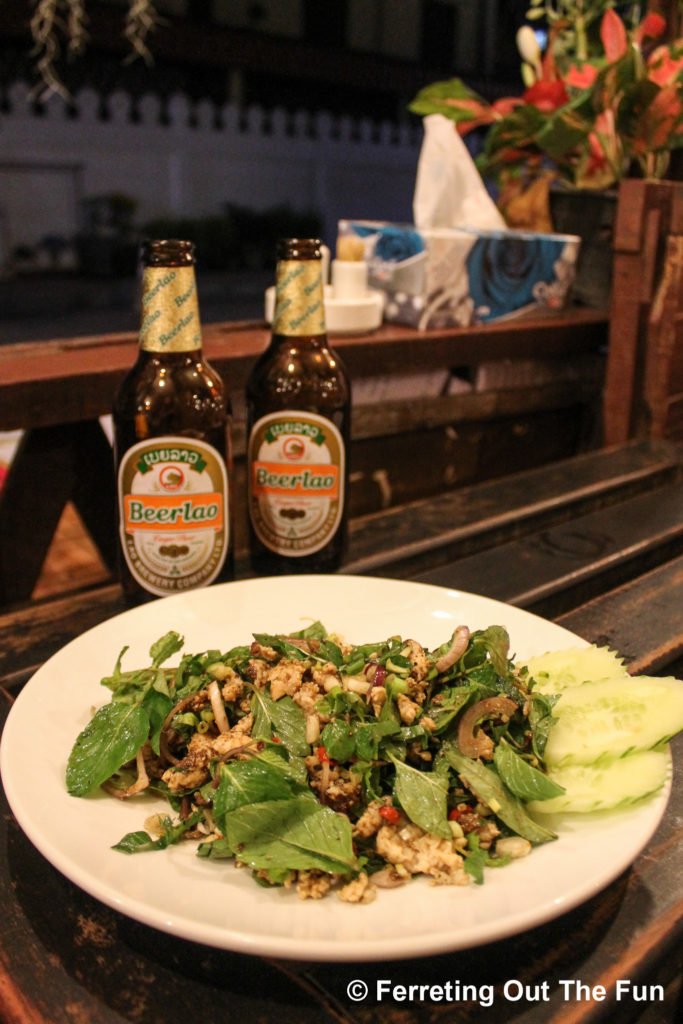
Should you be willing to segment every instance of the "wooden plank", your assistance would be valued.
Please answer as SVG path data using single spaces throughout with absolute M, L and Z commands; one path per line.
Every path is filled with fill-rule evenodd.
M 578 308 L 559 314 L 459 328 L 423 331 L 386 323 L 371 335 L 340 337 L 331 339 L 353 380 L 381 374 L 403 374 L 430 369 L 469 365 L 500 358 L 552 358 L 596 351 L 606 342 L 606 311 Z M 136 358 L 137 340 L 134 334 L 125 334 L 20 344 L 0 347 L 0 430 L 11 430 L 90 419 L 109 413 L 117 387 Z M 206 355 L 223 377 L 230 395 L 242 395 L 251 366 L 268 343 L 270 333 L 262 324 L 208 324 L 203 331 Z
M 61 598 L 32 604 L 19 610 L 0 614 L 0 678 L 6 681 L 11 678 L 11 686 L 18 687 L 50 656 L 75 637 L 93 626 L 125 609 L 121 588 L 118 584 L 112 584 Z
M 604 440 L 609 444 L 619 443 L 633 436 L 673 436 L 667 425 L 667 404 L 670 394 L 681 389 L 669 382 L 675 379 L 679 358 L 676 353 L 683 343 L 681 328 L 682 276 L 683 187 L 680 182 L 655 182 L 630 179 L 621 184 L 614 242 L 614 267 L 603 419 Z
M 392 546 L 391 574 L 408 578 L 411 574 L 543 527 L 610 504 L 679 476 L 683 465 L 683 448 L 665 442 L 637 441 L 616 449 L 602 449 L 504 478 L 460 489 L 351 522 L 349 548 L 345 571 L 380 574 L 387 571 L 387 546 Z
M 667 485 L 565 523 L 417 575 L 419 580 L 478 593 L 554 618 L 559 614 L 683 551 L 683 482 Z
M 609 646 L 620 653 L 633 674 L 661 674 L 680 664 L 683 654 L 683 557 L 678 557 L 573 610 L 566 612 L 557 618 L 558 623 L 592 643 Z
M 648 337 L 644 360 L 643 407 L 640 432 L 659 437 L 666 436 L 669 410 L 670 381 L 676 346 L 683 347 L 678 320 L 683 303 L 683 236 L 670 235 L 666 241 L 666 251 L 661 276 L 648 321 Z
M 585 406 L 570 406 L 566 408 L 520 412 L 514 415 L 482 420 L 463 420 L 432 430 L 417 430 L 385 437 L 373 437 L 353 443 L 350 455 L 349 509 L 353 516 L 362 515 L 493 479 L 500 481 L 508 475 L 566 459 L 585 447 L 586 425 L 592 419 Z

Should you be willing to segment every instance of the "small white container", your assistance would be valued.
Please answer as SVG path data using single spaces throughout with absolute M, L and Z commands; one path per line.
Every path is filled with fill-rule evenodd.
M 382 323 L 385 297 L 383 292 L 370 288 L 362 299 L 336 299 L 331 285 L 325 285 L 324 290 L 325 314 L 328 334 L 361 334 L 377 329 Z M 267 323 L 272 324 L 275 304 L 275 287 L 271 286 L 265 292 L 265 318 Z

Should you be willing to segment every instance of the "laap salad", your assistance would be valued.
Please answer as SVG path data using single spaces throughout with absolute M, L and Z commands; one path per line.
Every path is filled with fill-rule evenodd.
M 170 808 L 143 821 L 145 829 L 124 835 L 114 848 L 128 854 L 164 849 L 175 842 L 195 840 L 199 857 L 231 861 L 266 886 L 294 887 L 301 898 L 319 898 L 332 889 L 347 902 L 370 902 L 379 888 L 391 888 L 422 874 L 436 884 L 481 884 L 488 869 L 500 867 L 557 838 L 548 814 L 605 810 L 634 802 L 657 792 L 666 781 L 669 761 L 665 742 L 683 727 L 683 683 L 672 678 L 630 677 L 614 652 L 593 647 L 549 653 L 519 664 L 510 659 L 508 633 L 500 625 L 472 632 L 462 625 L 435 651 L 396 635 L 380 642 L 349 645 L 318 622 L 288 635 L 255 634 L 251 643 L 228 650 L 183 655 L 177 668 L 164 664 L 182 649 L 183 638 L 171 631 L 151 646 L 149 667 L 124 671 L 122 650 L 111 676 L 101 682 L 113 692 L 78 737 L 67 762 L 66 781 L 69 794 L 85 798 L 99 787 L 123 801 L 147 791 L 164 797 Z

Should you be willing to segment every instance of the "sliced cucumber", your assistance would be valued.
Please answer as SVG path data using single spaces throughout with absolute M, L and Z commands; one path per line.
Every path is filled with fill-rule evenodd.
M 574 647 L 535 656 L 520 665 L 527 668 L 529 674 L 535 681 L 534 691 L 544 694 L 559 693 L 585 682 L 590 682 L 627 674 L 621 657 L 607 648 L 593 645 L 585 648 Z
M 548 775 L 551 780 L 565 789 L 565 793 L 544 801 L 530 801 L 526 807 L 534 814 L 552 814 L 561 812 L 584 813 L 624 807 L 659 791 L 668 777 L 670 756 L 667 748 L 636 753 L 617 759 L 603 765 L 571 765 L 550 769 Z
M 606 762 L 632 752 L 650 749 L 668 740 L 683 728 L 683 682 L 671 677 L 662 678 L 641 676 L 630 676 L 591 683 L 565 690 L 560 696 L 553 710 L 554 721 L 550 730 L 544 756 L 548 767 L 570 764 L 591 764 L 601 761 Z

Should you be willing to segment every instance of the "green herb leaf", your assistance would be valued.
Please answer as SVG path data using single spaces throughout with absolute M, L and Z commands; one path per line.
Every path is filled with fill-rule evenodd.
M 495 749 L 494 756 L 494 763 L 498 773 L 509 790 L 516 796 L 525 801 L 550 799 L 566 792 L 563 787 L 554 782 L 543 773 L 531 765 L 511 748 L 503 744 L 499 744 Z
M 450 839 L 452 835 L 447 819 L 447 802 L 448 782 L 443 773 L 431 772 L 424 772 L 394 759 L 396 774 L 394 786 L 394 794 L 407 816 L 424 831 L 440 837 Z
M 306 738 L 306 730 L 305 717 L 302 710 L 288 695 L 274 701 L 264 690 L 254 690 L 250 708 L 254 714 L 254 724 L 252 730 L 252 736 L 257 739 L 271 739 L 275 734 L 293 755 L 306 756 L 310 753 L 310 745 Z
M 400 722 L 389 718 L 377 720 L 360 727 L 355 734 L 355 747 L 357 756 L 363 761 L 371 762 L 378 759 L 380 744 L 386 737 L 399 734 L 401 729 Z
M 338 719 L 325 725 L 320 737 L 320 741 L 324 746 L 329 757 L 337 762 L 345 762 L 353 755 L 356 746 L 353 728 L 347 724 L 344 719 Z
M 153 667 L 157 668 L 172 655 L 182 649 L 184 642 L 184 638 L 174 631 L 169 631 L 152 645 L 150 652 Z
M 225 815 L 225 837 L 238 860 L 258 869 L 295 869 L 306 870 L 317 869 L 327 872 L 347 874 L 357 869 L 357 862 L 353 852 L 351 825 L 348 818 L 320 805 L 305 794 L 289 800 L 272 801 L 244 806 Z
M 286 776 L 281 770 L 263 761 L 251 760 L 245 761 L 234 761 L 220 765 L 220 780 L 213 797 L 213 811 L 214 819 L 220 831 L 225 832 L 225 815 L 245 805 L 278 800 L 289 800 L 294 795 L 302 792 L 303 787 Z M 315 800 L 314 794 L 306 787 L 309 799 Z
M 484 882 L 484 869 L 489 859 L 487 852 L 480 848 L 478 835 L 474 832 L 469 834 L 467 841 L 468 849 L 464 859 L 464 868 L 467 873 L 470 874 L 477 885 L 482 885 Z
M 532 732 L 532 747 L 539 760 L 543 760 L 549 734 L 555 720 L 552 713 L 554 707 L 559 699 L 559 695 L 548 695 L 532 692 L 528 717 L 529 722 Z
M 131 705 L 113 702 L 99 709 L 77 739 L 68 760 L 66 772 L 67 791 L 73 796 L 84 796 L 103 783 L 123 765 L 134 757 L 147 738 L 150 726 L 149 717 L 141 704 Z
M 138 831 L 126 834 L 112 849 L 129 854 L 148 851 L 165 849 L 170 845 L 177 843 L 187 831 L 194 827 L 202 817 L 201 812 L 195 812 L 186 819 L 175 824 L 166 816 L 160 819 L 160 825 L 163 829 L 163 835 L 154 840 L 146 831 Z
M 453 741 L 447 741 L 443 744 L 442 751 L 448 762 L 458 773 L 463 782 L 476 796 L 481 802 L 491 807 L 497 817 L 507 825 L 512 831 L 533 843 L 540 844 L 557 838 L 554 833 L 540 825 L 530 817 L 520 800 L 507 790 L 496 772 L 482 764 L 463 755 Z

